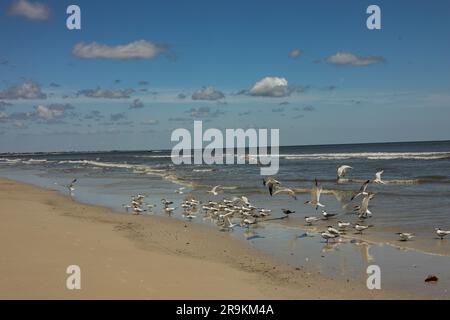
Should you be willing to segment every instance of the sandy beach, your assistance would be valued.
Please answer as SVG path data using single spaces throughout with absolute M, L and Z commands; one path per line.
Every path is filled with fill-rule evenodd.
M 411 298 L 384 290 L 370 291 L 362 284 L 328 279 L 318 273 L 312 273 L 280 263 L 226 234 L 205 226 L 154 216 L 135 216 L 115 213 L 108 209 L 78 203 L 56 191 L 43 189 L 5 179 L 0 179 L 0 243 L 2 255 L 0 262 L 0 299 L 320 299 Z M 70 265 L 79 265 L 81 269 L 81 290 L 67 290 L 66 285 L 66 268 Z

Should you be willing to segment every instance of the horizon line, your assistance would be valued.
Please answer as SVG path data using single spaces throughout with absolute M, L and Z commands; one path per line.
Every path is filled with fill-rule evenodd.
M 15 152 L 0 152 L 0 155 L 15 155 L 38 154 L 55 154 L 78 153 L 97 153 L 120 152 L 137 152 L 170 151 L 171 149 L 111 149 L 107 150 L 94 150 L 88 151 L 88 150 L 54 151 L 37 151 Z M 374 142 L 345 143 L 321 144 L 315 144 L 293 145 L 285 145 L 279 146 L 279 148 L 298 147 L 318 147 L 352 145 L 365 145 L 388 144 L 394 144 L 401 143 L 405 144 L 412 143 L 422 143 L 445 142 L 450 142 L 450 139 L 446 139 L 444 140 L 428 140 L 406 141 L 396 141 Z M 197 149 L 188 149 L 191 150 L 199 150 Z M 267 146 L 267 148 L 271 148 L 271 146 Z M 224 147 L 223 149 L 228 149 Z M 247 149 L 249 147 L 244 147 Z M 203 148 L 200 150 L 204 150 Z

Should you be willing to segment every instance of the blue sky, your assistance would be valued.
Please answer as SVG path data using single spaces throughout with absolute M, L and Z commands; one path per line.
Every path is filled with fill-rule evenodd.
M 0 5 L 0 152 L 171 148 L 170 134 L 174 128 L 191 128 L 194 120 L 204 120 L 204 127 L 227 128 L 280 128 L 281 145 L 290 145 L 450 139 L 450 42 L 450 2 L 434 0 L 431 5 L 423 1 L 104 1 L 84 1 L 4 0 Z M 382 15 L 382 30 L 366 29 L 366 8 L 371 4 L 380 5 Z M 81 8 L 82 30 L 66 29 L 66 7 L 75 3 Z

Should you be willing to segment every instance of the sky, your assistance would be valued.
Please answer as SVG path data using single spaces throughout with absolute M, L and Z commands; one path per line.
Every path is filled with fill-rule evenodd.
M 181 128 L 192 129 L 194 120 L 202 120 L 205 129 L 279 128 L 281 145 L 295 145 L 438 140 L 450 140 L 450 1 L 305 1 L 229 0 L 155 1 L 133 0 L 123 1 L 79 0 L 75 1 L 1 0 L 0 8 L 0 152 L 23 152 L 168 149 L 176 144 L 170 140 L 173 129 Z M 81 10 L 81 31 L 66 28 L 67 6 L 77 4 Z M 368 30 L 366 8 L 373 3 L 381 8 L 381 30 Z

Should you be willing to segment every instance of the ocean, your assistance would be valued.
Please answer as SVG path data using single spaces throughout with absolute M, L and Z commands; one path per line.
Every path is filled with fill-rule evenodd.
M 0 154 L 0 176 L 68 193 L 64 186 L 74 178 L 78 179 L 73 197 L 81 202 L 105 206 L 126 214 L 122 205 L 130 202 L 130 196 L 139 193 L 146 194 L 146 201 L 158 205 L 153 214 L 165 215 L 161 210 L 161 198 L 173 200 L 176 206 L 189 194 L 204 202 L 245 195 L 254 206 L 273 210 L 271 218 L 249 229 L 237 227 L 230 234 L 290 264 L 311 268 L 312 272 L 323 272 L 332 277 L 365 279 L 367 265 L 378 264 L 386 271 L 386 287 L 416 290 L 424 287 L 423 278 L 430 273 L 438 273 L 441 277 L 438 285 L 425 287 L 432 295 L 448 297 L 450 285 L 450 239 L 438 240 L 433 229 L 437 226 L 450 231 L 450 141 L 429 142 L 387 143 L 280 147 L 279 153 L 280 169 L 276 177 L 283 185 L 297 191 L 297 201 L 286 195 L 271 196 L 263 185 L 259 165 L 173 165 L 170 150 L 6 154 Z M 373 226 L 363 235 L 349 234 L 348 241 L 326 244 L 317 232 L 325 230 L 328 225 L 335 225 L 337 220 L 356 222 L 357 218 L 352 209 L 361 202 L 361 198 L 350 201 L 352 195 L 366 179 L 374 179 L 376 171 L 383 169 L 384 184 L 370 184 L 368 189 L 376 195 L 370 203 L 372 217 L 363 222 Z M 321 200 L 327 211 L 338 214 L 336 219 L 320 222 L 315 227 L 305 227 L 304 216 L 320 216 L 320 211 L 303 203 L 310 198 L 310 190 L 315 178 L 324 189 Z M 352 166 L 344 182 L 336 183 L 336 168 L 343 164 Z M 416 237 L 411 241 L 399 242 L 396 232 L 413 232 Z M 216 228 L 215 224 L 199 215 L 191 223 L 204 223 Z M 205 192 L 217 184 L 221 186 L 219 195 L 214 196 Z M 281 208 L 297 211 L 286 219 L 275 219 L 283 216 Z M 171 218 L 184 219 L 179 207 Z M 179 187 L 184 187 L 182 195 L 175 192 Z

